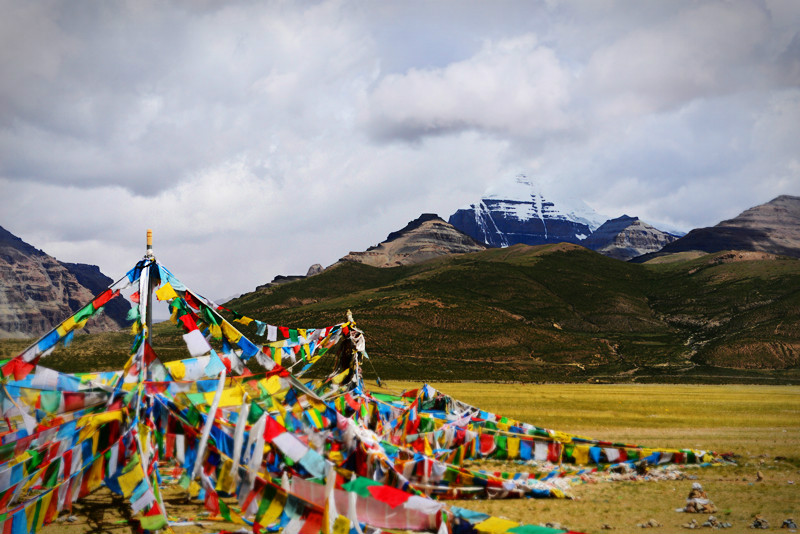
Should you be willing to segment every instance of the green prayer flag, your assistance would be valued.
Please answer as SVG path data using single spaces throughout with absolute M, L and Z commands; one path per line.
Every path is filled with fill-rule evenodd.
M 167 526 L 167 522 L 161 514 L 150 516 L 144 516 L 139 519 L 141 527 L 146 530 L 151 530 L 153 531 L 158 530 Z
M 368 488 L 371 486 L 379 486 L 383 484 L 364 477 L 357 477 L 357 478 L 346 483 L 342 484 L 342 488 L 349 492 L 353 492 L 365 498 L 371 497 Z
M 126 319 L 130 321 L 135 321 L 139 320 L 141 316 L 140 313 L 138 306 L 132 306 L 128 311 Z
M 89 303 L 80 310 L 74 315 L 74 322 L 78 323 L 93 316 L 95 312 L 93 305 Z
M 220 500 L 218 503 L 220 511 L 220 515 L 228 522 L 232 522 L 232 520 L 229 507 L 222 501 Z
M 521 525 L 512 528 L 506 531 L 515 534 L 555 534 L 564 532 L 563 530 L 559 530 L 547 527 L 538 526 L 534 525 Z

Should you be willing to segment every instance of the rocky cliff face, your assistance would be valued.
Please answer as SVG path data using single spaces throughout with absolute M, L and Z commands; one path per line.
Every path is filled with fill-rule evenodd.
M 696 250 L 710 253 L 726 250 L 756 251 L 796 257 L 800 257 L 800 197 L 786 195 L 782 195 L 767 203 L 750 208 L 733 219 L 723 221 L 714 226 L 692 230 L 685 236 L 667 245 L 655 255 L 648 255 L 642 259 L 649 259 L 658 256 L 685 251 Z
M 610 219 L 604 223 L 584 241 L 583 245 L 606 256 L 624 261 L 645 254 L 659 251 L 666 245 L 678 239 L 677 236 L 664 232 L 642 221 L 637 217 L 624 215 L 615 219 Z
M 385 241 L 362 252 L 351 252 L 339 261 L 359 262 L 378 267 L 389 267 L 419 263 L 439 256 L 480 251 L 486 249 L 485 245 L 479 243 L 469 236 L 461 232 L 434 214 L 424 214 L 399 231 L 390 233 Z
M 519 243 L 530 245 L 565 242 L 581 244 L 605 219 L 581 201 L 576 200 L 556 202 L 543 194 L 532 181 L 524 175 L 518 175 L 514 181 L 487 193 L 479 202 L 460 209 L 448 218 L 454 227 L 477 240 L 493 247 L 504 247 Z
M 0 337 L 25 337 L 42 335 L 76 311 L 109 285 L 112 281 L 101 273 L 97 267 L 81 264 L 65 264 L 26 243 L 0 226 Z M 106 308 L 107 312 L 90 320 L 86 328 L 88 332 L 117 329 L 123 325 L 128 306 L 123 302 L 117 303 L 112 301 L 113 305 Z M 116 310 L 112 315 L 109 309 Z

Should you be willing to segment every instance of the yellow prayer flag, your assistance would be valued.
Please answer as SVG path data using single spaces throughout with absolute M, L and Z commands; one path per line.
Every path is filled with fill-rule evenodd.
M 224 460 L 219 472 L 215 489 L 219 492 L 231 493 L 231 489 L 234 485 L 233 472 L 232 473 L 233 465 L 233 460 L 228 458 Z
M 346 369 L 346 370 L 337 375 L 332 378 L 332 382 L 335 384 L 339 385 L 347 375 L 347 374 L 351 372 L 350 369 Z
M 124 473 L 118 477 L 118 482 L 125 498 L 130 497 L 133 491 L 144 478 L 143 471 L 140 466 L 137 466 L 126 473 Z
M 93 491 L 100 487 L 103 483 L 104 463 L 104 459 L 101 455 L 91 466 L 87 475 L 88 476 L 87 487 L 88 491 Z
M 241 405 L 243 398 L 243 391 L 238 387 L 232 387 L 223 389 L 221 396 L 220 395 L 219 407 L 236 406 Z M 204 393 L 205 402 L 209 405 L 213 403 L 215 392 Z
M 75 328 L 76 324 L 74 317 L 70 317 L 61 323 L 60 327 L 64 329 L 67 333 Z
M 590 446 L 586 445 L 575 445 L 573 452 L 573 457 L 577 465 L 585 465 L 589 463 L 589 456 Z
M 245 317 L 243 317 L 245 316 L 234 319 L 234 322 L 238 322 L 242 324 L 247 325 L 253 322 L 253 318 Z
M 169 282 L 167 282 L 158 289 L 155 293 L 157 299 L 162 301 L 166 300 L 169 301 L 179 296 Z
M 350 520 L 343 516 L 339 515 L 336 519 L 333 526 L 333 534 L 348 534 L 350 529 Z
M 520 439 L 513 437 L 509 437 L 507 441 L 508 451 L 508 459 L 515 459 L 519 458 L 520 452 Z
M 115 410 L 99 413 L 86 415 L 80 418 L 77 425 L 78 427 L 89 426 L 96 428 L 104 424 L 114 421 L 122 421 L 122 412 L 119 410 Z
M 211 334 L 214 339 L 221 339 L 222 337 L 222 333 L 221 329 L 219 325 L 211 324 L 208 327 Z
M 489 518 L 475 525 L 474 527 L 477 531 L 492 534 L 505 534 L 510 529 L 519 526 L 519 523 L 510 520 L 494 517 L 489 517 Z
M 279 377 L 277 375 L 273 375 L 266 380 L 265 386 L 269 395 L 274 395 L 283 389 L 283 387 Z
M 30 533 L 35 525 L 33 524 L 35 515 L 35 510 L 37 505 L 37 501 L 33 501 L 29 506 L 25 507 L 24 512 L 26 517 L 28 530 L 26 531 Z
M 57 490 L 48 491 L 48 492 L 41 497 L 41 503 L 37 520 L 36 528 L 33 532 L 38 532 L 43 526 L 44 520 L 51 502 L 53 495 Z
M 269 506 L 262 517 L 259 519 L 259 523 L 263 525 L 270 525 L 276 522 L 279 518 L 281 513 L 285 507 L 287 496 L 282 490 L 278 490 L 274 496 Z
M 233 343 L 237 343 L 241 339 L 242 335 L 239 331 L 228 322 L 223 320 L 221 327 L 222 332 L 229 342 Z
M 167 368 L 170 374 L 174 380 L 181 380 L 184 378 L 186 370 L 185 364 L 181 361 L 177 361 L 169 362 L 164 364 Z

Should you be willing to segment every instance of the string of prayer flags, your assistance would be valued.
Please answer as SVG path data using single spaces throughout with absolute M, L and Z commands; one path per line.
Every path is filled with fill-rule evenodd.
M 363 335 L 352 320 L 320 329 L 277 326 L 217 305 L 189 289 L 152 257 L 146 257 L 122 278 L 13 359 L 1 363 L 0 406 L 7 428 L 0 431 L 0 523 L 3 532 L 33 534 L 102 484 L 127 499 L 135 520 L 147 531 L 171 528 L 162 488 L 170 483 L 209 512 L 211 519 L 252 526 L 254 532 L 282 530 L 283 534 L 363 534 L 367 528 L 451 533 L 527 534 L 564 531 L 530 526 L 443 504 L 446 498 L 564 498 L 573 480 L 642 465 L 719 462 L 722 457 L 706 450 L 652 448 L 590 439 L 543 428 L 472 407 L 427 385 L 398 395 L 368 392 L 364 386 L 361 364 L 366 355 Z M 134 336 L 129 359 L 121 371 L 77 374 L 58 373 L 40 362 L 60 342 L 65 342 L 109 301 L 132 284 L 138 284 L 130 314 Z M 190 357 L 162 363 L 143 320 L 155 299 L 169 302 L 172 323 L 181 331 Z M 464 467 L 466 459 L 519 461 L 531 469 L 526 472 L 487 472 Z M 320 378 L 299 380 L 324 357 L 333 367 Z M 244 326 L 268 340 L 258 345 L 238 329 Z

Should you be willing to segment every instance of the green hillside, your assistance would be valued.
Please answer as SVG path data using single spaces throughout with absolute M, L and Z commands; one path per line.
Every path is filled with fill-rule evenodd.
M 575 245 L 561 244 L 532 247 L 522 245 L 440 258 L 421 265 L 378 269 L 358 263 L 344 263 L 313 277 L 245 295 L 225 305 L 241 313 L 275 325 L 317 327 L 344 321 L 349 308 L 367 336 L 367 349 L 381 378 L 456 380 L 505 380 L 538 381 L 633 380 L 642 381 L 800 383 L 800 260 L 779 258 L 744 261 L 734 253 L 720 253 L 668 263 L 633 264 L 617 261 Z M 120 332 L 78 337 L 69 349 L 62 349 L 48 359 L 48 365 L 70 371 L 122 367 L 130 340 Z M 156 326 L 154 345 L 164 361 L 185 357 L 179 329 L 167 322 Z M 245 327 L 245 333 L 258 342 L 254 328 Z
M 368 337 L 368 350 L 381 376 L 516 380 L 572 380 L 629 374 L 643 379 L 678 378 L 685 381 L 694 376 L 760 379 L 762 369 L 779 369 L 778 378 L 800 377 L 800 262 L 794 259 L 735 261 L 721 253 L 681 262 L 651 265 L 634 265 L 610 259 L 578 246 L 562 244 L 537 247 L 518 246 L 444 258 L 414 266 L 380 269 L 354 263 L 343 264 L 314 277 L 243 296 L 229 304 L 233 310 L 276 324 L 320 325 L 343 320 L 349 308 Z M 762 378 L 776 378 L 775 372 Z

